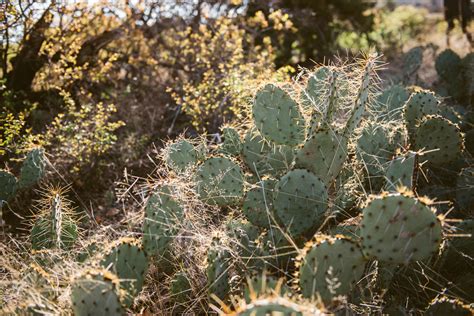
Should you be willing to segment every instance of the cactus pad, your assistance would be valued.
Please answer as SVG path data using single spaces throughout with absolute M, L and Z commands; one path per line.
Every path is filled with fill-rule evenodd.
M 441 223 L 431 208 L 421 200 L 410 196 L 408 193 L 394 193 L 391 194 L 379 196 L 370 201 L 363 211 L 363 218 L 361 224 L 361 236 L 363 252 L 369 257 L 382 261 L 395 264 L 405 264 L 409 262 L 427 259 L 433 254 L 437 253 L 442 239 L 442 230 Z
M 203 201 L 209 204 L 222 206 L 235 204 L 243 197 L 243 174 L 240 167 L 230 159 L 221 157 L 213 157 L 206 160 L 199 168 L 196 174 L 197 191 Z
M 20 173 L 18 184 L 19 188 L 24 188 L 29 187 L 33 185 L 39 181 L 43 176 L 45 171 L 46 163 L 46 159 L 44 155 L 44 150 L 40 148 L 37 148 L 30 151 L 27 155 L 26 159 L 23 163 Z
M 229 264 L 231 257 L 230 252 L 221 245 L 219 238 L 214 237 L 214 238 L 208 250 L 207 257 L 207 266 L 206 270 L 208 285 L 208 290 L 210 294 L 216 295 L 219 299 L 224 300 L 227 296 L 230 290 L 229 279 Z
M 114 246 L 110 249 L 108 254 L 102 259 L 101 264 L 102 267 L 111 271 L 121 280 L 121 288 L 125 289 L 127 293 L 126 297 L 122 300 L 125 306 L 131 306 L 135 297 L 141 291 L 144 281 L 146 271 L 148 266 L 148 262 L 145 253 L 136 240 L 132 238 L 124 238 L 124 239 L 117 241 Z
M 223 135 L 223 142 L 220 148 L 220 151 L 225 154 L 232 155 L 230 156 L 235 156 L 240 154 L 242 150 L 242 142 L 239 134 L 235 128 L 229 127 L 225 127 L 222 129 Z
M 184 271 L 181 271 L 176 273 L 171 281 L 170 287 L 170 291 L 172 295 L 172 299 L 179 304 L 183 304 L 190 300 L 192 292 L 192 287 L 187 275 Z
M 303 296 L 307 298 L 317 298 L 318 293 L 324 302 L 330 302 L 333 297 L 340 295 L 345 295 L 349 294 L 353 286 L 362 278 L 366 262 L 361 250 L 357 244 L 349 239 L 342 236 L 333 237 L 325 236 L 317 236 L 315 243 L 310 243 L 305 248 L 303 256 L 299 259 L 300 263 L 299 274 L 299 284 Z
M 427 116 L 421 123 L 414 137 L 414 143 L 415 149 L 427 152 L 419 158 L 423 161 L 427 161 L 433 164 L 440 165 L 454 161 L 461 155 L 464 147 L 464 140 L 458 126 L 452 123 L 448 120 L 439 116 Z
M 399 85 L 393 85 L 382 92 L 377 98 L 378 104 L 377 110 L 382 113 L 378 115 L 385 120 L 401 119 L 404 105 L 409 98 L 409 94 L 403 86 Z
M 191 143 L 183 139 L 171 144 L 166 148 L 165 155 L 165 160 L 167 165 L 174 170 L 178 172 L 182 172 L 191 166 L 195 164 L 198 160 L 198 153 L 195 147 Z
M 273 179 L 267 179 L 257 183 L 255 187 L 249 190 L 246 195 L 243 205 L 243 212 L 247 219 L 254 225 L 265 228 L 269 228 L 271 224 L 273 224 L 272 216 L 274 216 L 273 199 L 273 191 L 277 181 Z
M 312 173 L 303 169 L 296 169 L 289 172 L 280 179 L 276 186 L 274 194 L 274 204 L 275 212 L 286 228 L 290 231 L 292 235 L 299 235 L 310 230 L 316 230 L 322 222 L 324 214 L 327 208 L 327 201 L 328 195 L 326 187 L 322 180 Z
M 410 189 L 413 189 L 414 177 L 417 165 L 417 153 L 409 151 L 404 155 L 394 158 L 389 164 L 386 171 L 386 185 L 385 187 L 387 191 L 396 191 L 398 187 L 403 186 Z
M 459 207 L 463 210 L 468 211 L 474 209 L 474 167 L 469 167 L 461 170 L 461 171 L 457 178 L 456 191 L 456 201 Z
M 296 159 L 296 167 L 307 169 L 323 180 L 327 184 L 328 184 L 337 177 L 342 168 L 347 156 L 347 140 L 343 137 L 342 137 L 334 130 L 328 129 L 322 129 L 316 132 L 307 140 L 302 148 L 298 151 Z
M 404 54 L 403 59 L 403 63 L 402 68 L 405 75 L 409 77 L 417 72 L 421 66 L 423 61 L 423 48 L 419 46 L 418 46 L 411 49 L 406 53 Z
M 17 180 L 15 176 L 7 171 L 3 170 L 0 170 L 0 208 L 2 204 L 2 201 L 7 201 L 14 196 L 15 193 L 17 189 Z
M 104 270 L 92 270 L 85 273 L 74 281 L 71 294 L 71 299 L 73 307 L 74 315 L 78 316 L 101 315 L 124 315 L 125 312 L 120 303 L 119 282 L 118 278 L 113 274 Z
M 297 103 L 282 89 L 272 84 L 268 84 L 257 92 L 252 109 L 253 118 L 256 126 L 262 135 L 262 136 L 271 141 L 281 145 L 296 145 L 300 143 L 304 140 L 305 122 L 302 114 Z
M 450 49 L 446 49 L 437 56 L 435 62 L 435 68 L 439 76 L 446 81 L 451 81 L 456 79 L 460 72 L 461 68 L 461 60 L 460 56 Z
M 173 197 L 173 189 L 169 186 L 163 186 L 150 196 L 145 207 L 145 216 L 143 230 L 143 245 L 146 252 L 151 256 L 156 255 L 160 255 L 165 251 L 167 247 L 179 230 L 178 222 L 182 219 L 184 212 L 182 207 Z
M 412 94 L 404 106 L 404 117 L 407 129 L 411 135 L 414 132 L 419 123 L 425 116 L 430 115 L 437 114 L 439 110 L 439 102 L 433 92 L 427 91 L 419 91 Z

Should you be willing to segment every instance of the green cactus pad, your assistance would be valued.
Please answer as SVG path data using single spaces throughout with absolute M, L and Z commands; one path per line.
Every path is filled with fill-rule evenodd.
M 306 247 L 303 255 L 300 259 L 299 278 L 299 284 L 303 296 L 307 298 L 317 298 L 318 294 L 324 302 L 330 302 L 333 297 L 340 295 L 345 295 L 349 294 L 354 285 L 362 278 L 365 267 L 366 261 L 359 246 L 354 242 L 342 236 L 334 237 L 324 236 L 318 237 L 315 242 Z
M 208 286 L 208 290 L 209 294 L 213 294 L 217 296 L 220 300 L 225 300 L 230 290 L 229 279 L 229 269 L 231 256 L 229 251 L 222 246 L 218 238 L 214 237 L 214 238 L 208 250 L 207 257 L 207 265 L 206 270 Z
M 305 88 L 301 93 L 300 98 L 302 103 L 305 108 L 311 109 L 318 108 L 321 114 L 323 110 L 319 108 L 321 105 L 323 95 L 324 96 L 326 88 L 328 78 L 331 72 L 331 71 L 328 67 L 322 66 L 317 69 L 308 79 L 307 84 Z
M 265 273 L 259 275 L 255 275 L 247 278 L 247 283 L 244 289 L 244 297 L 246 302 L 250 303 L 252 297 L 260 297 L 264 295 L 273 295 L 271 294 L 283 295 L 289 292 L 289 288 L 280 279 L 280 281 L 273 277 L 265 275 Z
M 296 169 L 289 172 L 280 179 L 275 188 L 274 197 L 274 207 L 277 215 L 284 225 L 294 236 L 302 234 L 310 230 L 316 230 L 322 222 L 327 206 L 328 193 L 325 185 L 321 179 L 309 171 L 302 169 Z
M 368 176 L 367 179 L 372 189 L 376 191 L 382 187 L 383 179 L 384 166 L 390 159 L 393 154 L 391 151 L 389 133 L 388 129 L 381 125 L 374 122 L 371 122 L 364 127 L 360 136 L 357 141 L 355 151 L 356 149 L 356 156 L 359 163 Z
M 267 154 L 271 151 L 271 147 L 268 142 L 265 141 L 258 132 L 257 130 L 252 129 L 247 132 L 244 140 L 242 153 L 244 162 L 250 169 L 254 173 L 260 175 L 266 174 L 270 168 L 267 163 L 266 158 Z
M 428 258 L 433 254 L 437 253 L 442 239 L 442 229 L 440 220 L 437 218 L 433 210 L 421 200 L 410 196 L 406 193 L 393 193 L 391 194 L 379 196 L 370 201 L 363 211 L 363 218 L 361 224 L 361 236 L 363 252 L 369 257 L 385 262 L 396 264 L 405 264 L 414 261 L 423 260 Z
M 143 228 L 143 246 L 148 255 L 152 256 L 157 255 L 162 255 L 165 251 L 168 245 L 173 239 L 178 232 L 179 228 L 178 224 L 181 220 L 184 214 L 183 207 L 174 199 L 173 190 L 170 186 L 163 186 L 151 195 L 148 200 L 145 209 L 145 216 Z
M 40 148 L 37 148 L 30 151 L 27 155 L 26 159 L 23 163 L 20 173 L 18 184 L 18 188 L 26 188 L 31 186 L 37 183 L 43 176 L 45 171 L 46 163 L 46 159 L 44 155 L 44 150 Z
M 213 157 L 206 160 L 198 169 L 196 175 L 197 191 L 201 199 L 208 204 L 223 206 L 236 204 L 243 197 L 243 186 L 244 178 L 240 167 L 230 159 L 221 157 Z
M 52 198 L 49 198 L 44 201 L 45 208 L 42 214 L 41 214 L 36 218 L 30 234 L 32 247 L 35 250 L 48 248 L 67 249 L 71 248 L 75 242 L 78 236 L 78 228 L 74 220 L 69 215 L 69 202 L 59 194 L 55 194 Z
M 252 110 L 253 118 L 256 126 L 263 137 L 277 144 L 294 146 L 300 143 L 304 140 L 305 124 L 304 118 L 297 103 L 282 89 L 272 84 L 268 84 L 257 92 Z
M 7 201 L 15 195 L 17 188 L 17 180 L 15 176 L 7 171 L 3 170 L 0 170 L 0 209 L 3 201 Z
M 270 269 L 280 271 L 284 270 L 285 272 L 290 267 L 292 258 L 296 256 L 297 251 L 292 243 L 288 240 L 286 235 L 279 229 L 273 226 L 264 234 L 261 242 L 263 250 L 263 256 L 265 259 L 266 266 Z
M 170 283 L 170 290 L 172 297 L 173 301 L 179 304 L 184 304 L 190 300 L 192 295 L 192 288 L 191 284 L 187 275 L 184 271 L 180 271 L 175 274 L 172 279 Z
M 246 195 L 243 205 L 243 212 L 246 218 L 254 225 L 265 228 L 269 228 L 271 224 L 275 224 L 271 217 L 274 217 L 273 198 L 273 192 L 277 181 L 273 179 L 266 179 L 257 183 L 255 187 L 249 190 Z
M 402 66 L 403 72 L 407 77 L 409 77 L 417 72 L 421 66 L 423 61 L 423 48 L 419 46 L 418 46 L 411 49 L 406 53 L 404 54 L 403 58 L 403 62 Z
M 104 270 L 92 270 L 85 273 L 73 282 L 71 294 L 72 308 L 75 316 L 102 315 L 125 315 L 125 312 L 120 303 L 119 284 L 118 278 L 113 274 Z
M 335 130 L 327 129 L 322 129 L 313 134 L 305 143 L 303 147 L 298 151 L 295 162 L 295 167 L 307 169 L 312 172 L 327 184 L 328 184 L 337 177 L 347 157 L 347 139 L 340 136 Z
M 268 167 L 268 172 L 264 173 L 275 177 L 280 176 L 288 171 L 291 167 L 294 160 L 295 154 L 295 150 L 293 147 L 282 145 L 272 147 L 264 158 L 265 163 Z
M 474 209 L 474 167 L 469 167 L 461 170 L 461 171 L 457 178 L 456 189 L 456 202 L 459 207 L 463 210 L 468 211 Z
M 409 151 L 405 154 L 394 158 L 389 164 L 387 168 L 385 176 L 386 180 L 385 190 L 394 192 L 398 190 L 396 189 L 401 186 L 405 187 L 409 189 L 413 189 L 415 171 L 417 166 L 417 153 Z
M 183 139 L 171 144 L 166 148 L 165 153 L 165 160 L 167 165 L 174 170 L 178 172 L 182 172 L 191 166 L 195 164 L 198 160 L 198 153 L 195 147 L 188 141 Z
M 435 64 L 435 68 L 439 76 L 446 81 L 454 80 L 459 76 L 461 69 L 461 57 L 452 50 L 448 48 L 442 52 L 436 57 Z
M 430 115 L 437 114 L 439 110 L 439 102 L 434 93 L 430 91 L 424 90 L 412 94 L 404 106 L 404 117 L 407 129 L 411 135 L 416 129 L 420 122 L 425 116 Z
M 354 105 L 353 109 L 351 111 L 350 116 L 344 128 L 343 137 L 349 139 L 351 135 L 359 125 L 366 110 L 367 105 L 369 98 L 370 87 L 371 79 L 375 66 L 375 60 L 369 59 L 364 67 L 364 71 L 358 92 Z
M 128 307 L 132 305 L 134 299 L 141 290 L 144 282 L 145 275 L 148 265 L 147 258 L 143 249 L 139 246 L 138 241 L 132 238 L 125 238 L 118 241 L 115 244 L 103 258 L 100 263 L 103 268 L 112 271 L 121 280 L 120 285 L 127 293 L 123 300 L 123 304 Z
M 228 155 L 235 156 L 239 155 L 241 153 L 242 149 L 242 141 L 239 134 L 235 128 L 229 127 L 224 127 L 222 130 L 223 138 L 223 142 L 220 148 L 220 152 L 221 152 Z
M 420 157 L 420 161 L 427 161 L 432 164 L 441 165 L 454 161 L 460 156 L 464 148 L 464 140 L 462 135 L 458 126 L 454 124 L 442 117 L 438 116 L 427 116 L 421 123 L 414 136 L 414 146 L 416 150 L 422 150 L 426 153 Z
M 249 270 L 263 267 L 264 263 L 260 258 L 261 256 L 261 249 L 258 244 L 258 240 L 260 236 L 260 231 L 258 227 L 251 224 L 251 223 L 241 220 L 230 220 L 226 226 L 226 230 L 233 239 L 233 247 L 239 255 L 239 258 L 242 260 L 245 270 Z
M 377 98 L 378 104 L 376 109 L 379 113 L 378 112 L 378 117 L 384 120 L 388 121 L 393 120 L 397 120 L 402 118 L 403 108 L 404 105 L 410 96 L 407 90 L 403 86 L 399 85 L 394 85 L 384 90 Z

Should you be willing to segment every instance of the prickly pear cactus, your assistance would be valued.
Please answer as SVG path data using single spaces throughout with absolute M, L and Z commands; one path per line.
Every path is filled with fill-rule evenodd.
M 125 312 L 120 302 L 121 296 L 119 286 L 119 279 L 114 274 L 104 270 L 88 270 L 79 277 L 75 279 L 72 286 L 71 297 L 74 315 L 78 316 L 101 315 L 125 315 Z
M 295 162 L 296 168 L 307 169 L 323 180 L 325 184 L 328 184 L 337 177 L 347 157 L 347 140 L 343 137 L 335 130 L 328 128 L 321 129 L 311 135 L 302 148 L 298 151 Z
M 435 68 L 439 76 L 446 81 L 455 80 L 459 74 L 461 69 L 461 59 L 458 54 L 457 54 L 452 50 L 448 48 L 442 52 L 436 57 L 435 64 Z
M 170 283 L 170 293 L 171 291 L 173 301 L 179 304 L 183 304 L 191 299 L 192 292 L 192 288 L 191 284 L 187 275 L 184 271 L 178 271 L 173 277 Z
M 275 224 L 275 219 L 276 221 L 273 205 L 273 192 L 277 181 L 274 179 L 269 178 L 256 183 L 256 185 L 246 193 L 245 199 L 243 205 L 243 212 L 246 218 L 254 225 L 265 228 L 269 228 L 271 224 Z
M 474 209 L 474 167 L 469 167 L 461 170 L 461 171 L 457 178 L 456 187 L 456 202 L 459 207 L 463 210 L 468 211 Z
M 100 263 L 103 268 L 112 271 L 121 280 L 122 280 L 120 284 L 122 289 L 126 290 L 127 295 L 123 299 L 122 301 L 125 306 L 131 306 L 135 297 L 141 291 L 148 266 L 148 261 L 145 253 L 136 239 L 130 238 L 123 238 L 115 243 L 101 261 Z
M 377 114 L 377 118 L 386 121 L 397 120 L 402 119 L 403 107 L 406 102 L 410 96 L 408 92 L 403 86 L 399 85 L 394 85 L 384 90 L 379 96 L 378 95 L 376 108 Z
M 238 132 L 235 128 L 227 126 L 229 127 L 227 127 L 222 128 L 223 140 L 223 142 L 220 148 L 220 151 L 225 154 L 233 156 L 236 156 L 240 154 L 242 150 L 242 141 Z
M 227 249 L 223 247 L 221 241 L 219 237 L 214 237 L 212 242 L 208 250 L 207 257 L 207 266 L 206 270 L 208 286 L 208 290 L 209 294 L 213 294 L 217 296 L 220 300 L 225 300 L 230 290 L 229 279 L 229 274 L 230 260 L 231 258 L 230 253 Z
M 78 229 L 74 220 L 70 217 L 69 212 L 68 201 L 63 198 L 60 194 L 54 194 L 53 196 L 44 200 L 43 206 L 45 207 L 35 220 L 30 235 L 32 247 L 35 250 L 47 248 L 68 249 L 73 246 L 78 236 Z
M 183 172 L 188 168 L 194 165 L 198 160 L 198 153 L 196 149 L 189 141 L 183 139 L 169 145 L 165 150 L 165 160 L 167 165 L 174 170 L 178 172 Z
M 149 197 L 145 210 L 145 216 L 143 228 L 143 246 L 148 255 L 152 256 L 162 254 L 179 230 L 178 222 L 182 219 L 184 211 L 180 204 L 175 200 L 173 188 L 166 185 L 160 188 Z
M 308 109 L 313 109 L 319 106 L 323 100 L 321 99 L 325 92 L 326 88 L 327 79 L 331 72 L 330 67 L 322 66 L 317 69 L 314 73 L 309 76 L 305 89 L 301 92 L 300 99 L 304 107 Z M 319 109 L 321 114 L 321 109 Z
M 260 234 L 259 228 L 246 221 L 240 220 L 231 220 L 227 223 L 226 228 L 227 234 L 233 238 L 233 247 L 239 255 L 240 260 L 241 259 L 244 266 L 244 270 L 250 270 L 254 268 L 259 268 L 263 267 L 264 263 L 260 258 L 261 256 L 261 249 L 257 244 Z
M 373 191 L 377 191 L 383 186 L 383 178 L 384 166 L 390 159 L 393 154 L 390 147 L 389 131 L 382 125 L 370 121 L 363 129 L 361 134 L 357 141 L 355 149 L 357 160 L 367 175 L 366 179 Z
M 440 116 L 427 116 L 421 121 L 420 125 L 417 129 L 414 138 L 414 148 L 422 151 L 427 152 L 420 157 L 420 161 L 427 161 L 432 164 L 441 165 L 454 161 L 459 157 L 464 149 L 464 139 L 458 126 L 452 123 L 448 120 Z
M 374 73 L 376 62 L 374 58 L 369 58 L 365 64 L 361 82 L 360 85 L 353 109 L 351 111 L 350 116 L 347 122 L 343 132 L 343 137 L 347 139 L 353 134 L 355 130 L 359 125 L 366 110 L 369 100 L 369 95 L 371 88 L 371 80 Z
M 241 302 L 240 306 L 237 307 L 235 311 L 228 315 L 251 316 L 283 315 L 286 316 L 301 316 L 306 315 L 321 316 L 325 314 L 317 308 L 314 304 L 300 304 L 291 300 L 288 298 L 274 295 L 272 296 L 265 296 L 265 295 L 252 300 L 250 303 Z
M 255 299 L 264 295 L 270 295 L 274 294 L 279 295 L 284 295 L 291 290 L 284 283 L 285 279 L 277 279 L 271 276 L 267 276 L 265 272 L 262 274 L 257 274 L 251 277 L 247 277 L 247 283 L 244 289 L 244 297 L 246 302 L 250 303 L 252 299 Z
M 433 92 L 425 90 L 421 90 L 412 94 L 404 106 L 404 117 L 406 125 L 410 135 L 414 133 L 419 123 L 425 116 L 430 115 L 437 114 L 439 110 L 439 102 Z
M 229 159 L 224 157 L 213 157 L 208 159 L 202 164 L 198 168 L 196 175 L 197 191 L 201 199 L 208 204 L 223 206 L 236 204 L 243 196 L 244 177 L 240 167 L 236 163 Z
M 304 118 L 298 105 L 284 90 L 272 84 L 268 84 L 257 92 L 254 103 L 252 108 L 252 112 L 255 125 L 262 135 L 266 139 L 280 145 L 285 145 L 294 146 L 300 143 L 304 140 L 305 126 Z
M 408 151 L 406 154 L 396 157 L 390 162 L 387 168 L 385 176 L 386 178 L 386 183 L 385 188 L 387 191 L 396 192 L 398 187 L 405 187 L 412 190 L 413 188 L 415 173 L 417 166 L 417 152 Z
M 278 217 L 291 234 L 295 236 L 302 234 L 310 230 L 316 230 L 322 223 L 327 206 L 328 193 L 325 185 L 321 179 L 309 171 L 302 169 L 296 169 L 289 172 L 280 179 L 275 188 L 274 197 L 274 205 L 275 211 Z
M 5 170 L 0 170 L 0 208 L 2 204 L 2 203 L 7 201 L 15 195 L 17 188 L 17 181 L 16 177 L 12 174 Z
M 404 54 L 402 68 L 404 73 L 406 77 L 409 77 L 417 73 L 422 64 L 423 60 L 423 48 L 419 46 L 418 46 L 411 49 L 406 53 Z
M 373 198 L 363 210 L 363 216 L 360 227 L 363 252 L 367 256 L 385 262 L 395 264 L 405 264 L 413 261 L 424 260 L 437 253 L 442 239 L 442 224 L 426 201 L 412 196 L 407 192 L 380 195 Z
M 317 298 L 319 295 L 324 302 L 330 302 L 333 297 L 340 295 L 347 295 L 358 281 L 362 278 L 366 263 L 366 261 L 359 246 L 351 240 L 341 235 L 335 237 L 325 236 L 317 236 L 315 241 L 308 243 L 299 259 L 299 276 L 298 274 L 299 285 L 302 295 L 307 298 Z
M 44 155 L 44 150 L 41 148 L 37 148 L 32 150 L 28 153 L 26 158 L 22 166 L 18 183 L 18 188 L 24 188 L 29 187 L 33 185 L 39 181 L 43 176 L 45 171 L 46 163 L 46 159 Z

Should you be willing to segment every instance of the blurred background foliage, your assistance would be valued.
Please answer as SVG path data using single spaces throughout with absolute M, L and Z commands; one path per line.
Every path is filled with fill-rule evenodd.
M 216 133 L 224 122 L 247 115 L 242 105 L 248 103 L 257 87 L 268 80 L 287 82 L 300 66 L 309 67 L 337 54 L 351 54 L 374 47 L 389 55 L 400 51 L 407 41 L 423 32 L 426 12 L 416 8 L 374 9 L 374 2 L 358 0 L 246 0 L 211 0 L 67 1 L 38 3 L 32 0 L 7 1 L 0 3 L 2 41 L 0 52 L 0 159 L 7 168 L 16 168 L 15 159 L 21 159 L 29 148 L 38 144 L 45 148 L 49 159 L 63 180 L 73 184 L 77 191 L 100 192 L 120 177 L 125 167 L 139 175 L 141 166 L 150 162 L 145 157 L 154 143 L 159 147 L 162 140 L 186 132 L 190 137 L 199 132 Z

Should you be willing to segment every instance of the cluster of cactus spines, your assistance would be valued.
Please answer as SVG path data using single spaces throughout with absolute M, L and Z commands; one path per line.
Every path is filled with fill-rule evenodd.
M 17 180 L 15 176 L 9 172 L 5 170 L 0 170 L 0 209 L 1 207 L 2 203 L 7 201 L 15 195 L 17 188 Z
M 474 209 L 474 167 L 466 167 L 468 168 L 463 168 L 457 177 L 456 186 L 456 201 L 459 208 L 465 211 L 468 211 Z
M 304 140 L 305 134 L 305 121 L 299 105 L 291 98 L 289 94 L 282 89 L 272 84 L 268 84 L 257 92 L 252 109 L 252 113 L 255 125 L 262 135 L 266 139 L 280 145 L 285 145 L 294 146 L 299 144 Z
M 176 235 L 179 229 L 178 224 L 184 214 L 184 210 L 178 201 L 174 198 L 175 194 L 172 187 L 167 185 L 164 185 L 157 189 L 148 199 L 145 209 L 145 217 L 143 227 L 143 246 L 148 255 L 153 256 L 162 254 Z
M 51 192 L 45 192 L 44 197 L 39 201 L 38 210 L 41 212 L 35 216 L 33 225 L 30 236 L 32 248 L 36 250 L 47 248 L 68 249 L 72 247 L 78 237 L 78 228 L 76 223 L 71 214 L 70 201 L 65 198 L 61 190 L 51 189 Z
M 431 316 L 454 315 L 452 316 L 469 316 L 474 314 L 474 304 L 469 305 L 464 303 L 459 300 L 455 299 L 451 299 L 445 296 L 439 296 L 434 299 L 430 304 L 424 313 L 424 315 Z
M 251 277 L 247 275 L 246 284 L 243 292 L 243 296 L 246 302 L 249 303 L 253 300 L 264 295 L 284 295 L 291 290 L 285 284 L 284 278 L 278 279 L 268 275 L 265 271 L 261 274 L 257 274 Z
M 308 230 L 315 230 L 324 222 L 324 216 L 328 206 L 327 202 L 328 196 L 327 187 L 321 179 L 309 171 L 302 169 L 295 169 L 290 171 L 279 180 L 275 187 L 273 206 L 278 217 L 286 228 L 290 231 L 293 236 L 297 236 L 308 232 Z
M 420 160 L 427 161 L 432 164 L 441 165 L 452 162 L 461 156 L 462 152 L 464 149 L 464 140 L 459 127 L 448 120 L 440 116 L 426 116 L 420 123 L 414 136 L 414 145 L 415 149 L 425 151 L 425 154 L 420 157 Z
M 275 315 L 302 316 L 306 315 L 319 316 L 326 315 L 326 313 L 318 308 L 315 304 L 296 302 L 288 297 L 274 294 L 271 295 L 265 294 L 253 299 L 249 302 L 242 300 L 236 304 L 235 310 L 228 310 L 223 313 L 223 315 L 241 316 L 260 316 Z
M 413 186 L 416 180 L 416 176 L 418 155 L 417 152 L 409 151 L 404 154 L 393 158 L 389 163 L 385 173 L 385 190 L 392 192 L 396 192 L 399 187 L 405 187 L 413 191 Z
M 181 140 L 171 143 L 167 148 L 165 152 L 165 160 L 168 166 L 174 170 L 181 173 L 198 162 L 199 154 L 195 146 L 185 139 L 181 139 Z
M 38 182 L 43 176 L 45 171 L 46 163 L 46 159 L 44 155 L 44 150 L 41 148 L 35 148 L 28 153 L 26 158 L 22 166 L 18 183 L 19 188 L 26 188 L 31 186 Z
M 340 295 L 345 295 L 349 294 L 351 290 L 362 277 L 365 269 L 366 261 L 362 252 L 357 243 L 348 238 L 341 235 L 336 235 L 335 237 L 320 235 L 315 237 L 314 241 L 308 242 L 302 253 L 298 259 L 299 265 L 299 270 L 296 280 L 303 296 L 307 298 L 316 298 L 320 297 L 324 302 L 331 302 L 332 299 Z
M 242 141 L 238 132 L 235 128 L 228 126 L 222 128 L 222 131 L 223 141 L 221 145 L 220 150 L 223 154 L 226 154 L 232 156 L 237 156 L 241 153 L 242 149 L 243 146 Z
M 437 98 L 433 92 L 424 90 L 422 90 L 412 94 L 404 106 L 404 117 L 406 126 L 408 131 L 410 135 L 413 135 L 420 122 L 425 116 L 437 114 L 439 110 L 439 102 Z
M 75 316 L 103 315 L 115 315 L 120 316 L 125 314 L 124 308 L 121 304 L 121 299 L 123 295 L 120 289 L 120 282 L 116 275 L 105 270 L 92 269 L 85 272 L 73 281 L 71 294 L 72 308 Z
M 230 291 L 230 274 L 229 272 L 231 256 L 230 252 L 222 243 L 221 236 L 214 236 L 207 253 L 207 264 L 206 271 L 208 286 L 208 294 L 217 296 L 220 300 L 224 301 L 227 297 Z
M 392 264 L 406 264 L 410 262 L 424 260 L 438 253 L 443 236 L 441 221 L 430 206 L 429 201 L 413 197 L 407 190 L 396 193 L 385 194 L 373 198 L 363 210 L 363 216 L 360 227 L 362 250 L 367 257 Z
M 230 159 L 225 157 L 211 157 L 204 161 L 199 167 L 196 174 L 197 192 L 202 200 L 211 205 L 217 205 L 221 206 L 230 205 L 234 205 L 242 199 L 244 191 L 244 177 L 240 166 Z
M 254 225 L 265 228 L 269 228 L 273 224 L 275 224 L 276 219 L 274 214 L 273 201 L 273 193 L 277 180 L 269 178 L 256 183 L 254 187 L 247 191 L 243 205 L 242 211 L 246 218 Z
M 131 238 L 123 238 L 114 243 L 111 247 L 108 252 L 103 258 L 99 264 L 104 268 L 112 272 L 121 280 L 120 285 L 121 289 L 126 290 L 126 295 L 122 300 L 122 304 L 127 307 L 131 306 L 136 295 L 141 291 L 148 266 L 148 262 L 147 257 L 138 240 Z

